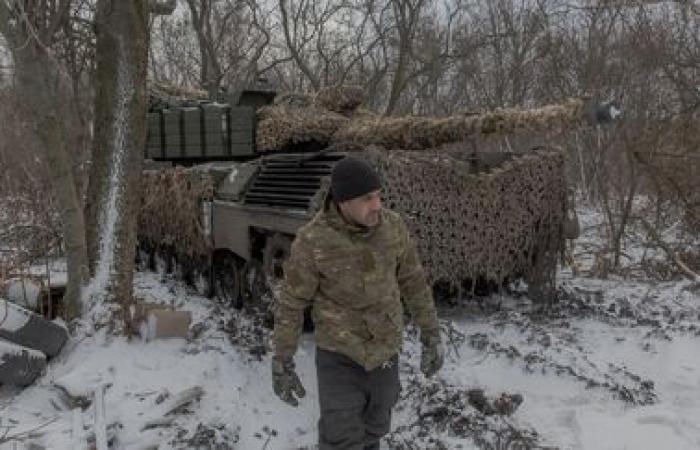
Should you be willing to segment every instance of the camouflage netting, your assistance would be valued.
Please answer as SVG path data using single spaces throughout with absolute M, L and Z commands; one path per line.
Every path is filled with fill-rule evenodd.
M 534 294 L 544 298 L 552 291 L 559 252 L 563 244 L 562 225 L 565 218 L 565 184 L 563 178 L 563 153 L 558 150 L 541 150 L 518 156 L 487 173 L 471 173 L 468 163 L 461 162 L 436 151 L 408 152 L 371 149 L 364 154 L 377 167 L 385 181 L 384 196 L 389 207 L 403 213 L 413 234 L 417 238 L 419 251 L 431 283 L 446 282 L 455 287 L 474 289 L 476 282 L 492 282 L 499 286 L 523 275 Z M 464 286 L 464 280 L 469 280 L 472 284 Z
M 564 155 L 560 150 L 544 149 L 514 156 L 504 163 L 486 172 L 475 173 L 470 162 L 461 161 L 435 150 L 414 151 L 396 150 L 391 151 L 373 147 L 362 153 L 378 170 L 385 183 L 384 196 L 387 206 L 404 214 L 412 234 L 417 238 L 420 255 L 431 283 L 441 282 L 458 289 L 475 289 L 477 282 L 499 286 L 523 276 L 534 295 L 544 299 L 551 296 L 559 253 L 563 245 L 562 225 L 565 219 L 565 184 L 563 178 Z M 197 264 L 207 259 L 211 247 L 201 228 L 201 200 L 212 198 L 215 179 L 205 172 L 194 169 L 173 168 L 146 173 L 143 179 L 143 204 L 139 222 L 139 243 L 157 253 L 174 256 L 180 264 Z
M 364 117 L 357 118 L 335 133 L 332 140 L 334 144 L 352 148 L 363 148 L 373 144 L 390 149 L 426 149 L 438 147 L 444 144 L 463 141 L 478 135 L 508 134 L 548 130 L 559 130 L 571 127 L 585 118 L 589 107 L 583 99 L 570 99 L 561 104 L 546 106 L 530 110 L 512 109 L 498 109 L 488 113 L 462 116 L 454 116 L 443 118 L 419 117 L 398 117 L 394 118 Z
M 258 112 L 256 132 L 256 149 L 261 152 L 267 152 L 290 149 L 296 146 L 315 144 L 323 147 L 329 143 L 333 134 L 348 122 L 348 118 L 343 115 L 312 104 L 305 105 L 287 104 L 276 104 L 261 108 Z
M 345 86 L 341 88 L 331 87 L 322 89 L 314 96 L 299 94 L 282 94 L 277 97 L 274 104 L 259 109 L 257 115 L 256 138 L 256 149 L 261 152 L 283 151 L 313 144 L 322 147 L 329 145 L 335 133 L 349 124 L 351 120 L 371 120 L 377 117 L 373 112 L 359 108 L 365 98 L 361 87 Z
M 477 136 L 515 134 L 534 132 L 555 132 L 573 127 L 591 116 L 591 105 L 584 99 L 569 99 L 560 104 L 527 110 L 517 109 L 500 109 L 482 114 L 460 115 L 441 118 L 407 116 L 403 117 L 383 117 L 359 108 L 359 94 L 353 90 L 337 90 L 329 89 L 318 93 L 316 97 L 288 94 L 279 96 L 274 105 L 259 109 L 256 136 L 257 150 L 263 152 L 282 151 L 301 148 L 305 145 L 327 146 L 332 145 L 339 150 L 361 150 L 370 145 L 377 145 L 389 149 L 415 150 L 436 148 L 442 145 L 466 140 Z
M 501 109 L 481 114 L 437 118 L 415 117 L 384 118 L 357 110 L 359 102 L 344 104 L 353 96 L 330 90 L 304 102 L 288 98 L 264 111 L 258 132 L 258 145 L 267 150 L 280 150 L 313 142 L 346 151 L 362 151 L 374 145 L 368 154 L 386 181 L 385 195 L 389 206 L 408 216 L 412 231 L 418 238 L 420 252 L 432 282 L 444 282 L 455 287 L 473 289 L 482 282 L 499 286 L 522 275 L 535 295 L 546 298 L 552 291 L 559 252 L 563 245 L 563 224 L 566 219 L 565 186 L 563 175 L 564 158 L 560 150 L 542 150 L 515 157 L 487 173 L 475 173 L 472 165 L 435 150 L 445 144 L 465 141 L 479 136 L 555 132 L 574 127 L 591 117 L 591 104 L 583 99 L 570 99 L 562 103 L 529 110 Z
M 212 244 L 207 240 L 201 223 L 202 207 L 202 199 L 212 199 L 215 182 L 212 176 L 196 169 L 170 168 L 157 171 L 145 171 L 142 180 L 142 200 L 138 227 L 139 233 L 139 245 L 153 252 L 176 257 L 179 264 L 197 264 L 203 260 L 208 260 Z

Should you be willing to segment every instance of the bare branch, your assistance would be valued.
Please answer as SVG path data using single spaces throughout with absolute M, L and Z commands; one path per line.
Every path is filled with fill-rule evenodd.
M 279 0 L 278 4 L 283 28 L 285 41 L 289 52 L 303 74 L 308 78 L 314 89 L 318 90 L 321 82 L 301 56 L 301 51 L 306 43 L 310 41 L 313 37 L 303 36 L 303 43 L 296 45 L 290 31 L 290 23 L 286 0 Z M 301 4 L 294 16 L 292 24 L 295 30 L 295 36 L 299 20 L 301 20 L 305 27 L 307 18 L 305 14 L 300 19 L 302 8 Z

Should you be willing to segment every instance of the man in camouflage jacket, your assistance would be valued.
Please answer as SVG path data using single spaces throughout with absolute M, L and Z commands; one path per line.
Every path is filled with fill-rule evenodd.
M 318 214 L 299 230 L 284 268 L 285 277 L 275 315 L 274 341 L 275 351 L 272 364 L 274 391 L 281 399 L 293 405 L 306 394 L 294 370 L 293 358 L 302 329 L 304 310 L 311 305 L 317 348 L 316 360 L 321 416 L 319 422 L 319 449 L 378 449 L 380 438 L 390 430 L 391 412 L 399 393 L 398 355 L 402 342 L 404 323 L 404 303 L 421 332 L 422 349 L 421 368 L 427 376 L 432 376 L 442 365 L 443 355 L 434 303 L 415 246 L 401 217 L 396 213 L 381 207 L 380 193 L 381 183 L 373 169 L 362 160 L 347 157 L 337 163 L 331 175 L 331 196 Z

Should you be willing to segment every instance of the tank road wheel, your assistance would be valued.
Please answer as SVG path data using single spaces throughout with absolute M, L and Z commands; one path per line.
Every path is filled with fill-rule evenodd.
M 263 252 L 263 270 L 271 287 L 276 288 L 283 280 L 284 275 L 283 268 L 283 264 L 289 256 L 292 242 L 292 238 L 286 235 L 277 233 L 267 239 Z
M 218 301 L 225 305 L 229 305 L 235 308 L 241 308 L 243 304 L 243 295 L 241 271 L 242 264 L 240 258 L 229 252 L 225 252 L 216 255 L 214 259 L 213 276 L 213 286 L 214 294 Z

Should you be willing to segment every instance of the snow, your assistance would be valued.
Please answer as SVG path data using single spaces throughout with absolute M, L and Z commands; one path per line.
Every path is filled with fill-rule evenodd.
M 653 380 L 659 399 L 657 404 L 636 406 L 623 402 L 601 389 L 590 388 L 571 377 L 543 373 L 538 370 L 529 373 L 514 363 L 489 356 L 484 360 L 483 353 L 472 349 L 462 352 L 462 364 L 451 364 L 440 374 L 452 384 L 474 384 L 494 393 L 505 391 L 524 393 L 525 401 L 516 414 L 516 418 L 526 418 L 529 425 L 543 433 L 549 443 L 565 448 L 600 449 L 653 449 L 660 448 L 691 449 L 700 447 L 700 429 L 692 424 L 700 412 L 700 357 L 697 351 L 698 337 L 678 336 L 671 342 L 654 340 L 654 351 L 648 352 L 641 348 L 646 330 L 621 329 L 589 320 L 583 320 L 571 325 L 579 328 L 575 334 L 581 337 L 577 345 L 555 351 L 562 359 L 574 362 L 587 358 L 606 373 L 606 364 L 615 364 L 626 368 L 645 379 Z M 462 328 L 472 333 L 480 331 L 490 333 L 517 347 L 522 353 L 524 343 L 517 340 L 521 336 L 509 329 L 495 332 L 491 324 L 469 321 Z M 591 376 L 595 379 L 598 370 L 592 370 Z
M 31 316 L 30 312 L 19 307 L 3 299 L 0 299 L 0 329 L 9 332 L 15 332 L 25 326 L 29 321 Z
M 238 174 L 238 169 L 235 167 L 234 167 L 228 176 L 228 182 L 230 183 L 234 183 Z
M 614 106 L 613 104 L 612 106 L 611 104 L 609 113 L 612 120 L 616 120 L 622 113 L 622 111 Z
M 110 166 L 111 170 L 106 197 L 102 206 L 99 234 L 99 248 L 95 274 L 90 283 L 84 290 L 83 299 L 89 299 L 94 295 L 105 292 L 110 276 L 114 269 L 116 249 L 115 233 L 118 228 L 118 221 L 120 213 L 120 208 L 118 204 L 122 199 L 124 185 L 126 181 L 124 177 L 127 162 L 127 140 L 130 132 L 129 121 L 129 107 L 133 94 L 133 79 L 126 56 L 123 42 L 119 41 L 119 61 L 117 61 L 117 92 L 115 102 L 115 118 L 113 126 L 112 159 Z
M 494 297 L 484 312 L 467 305 L 441 309 L 442 322 L 466 337 L 448 348 L 446 364 L 437 379 L 451 389 L 483 388 L 490 397 L 505 391 L 521 393 L 526 400 L 511 418 L 487 420 L 538 431 L 541 444 L 574 449 L 691 449 L 700 448 L 700 429 L 695 420 L 700 414 L 700 352 L 696 351 L 700 335 L 688 327 L 699 322 L 700 297 L 683 282 L 652 284 L 578 278 L 562 274 L 564 289 L 589 293 L 588 313 L 538 318 L 535 307 L 524 298 Z M 220 307 L 171 279 L 162 284 L 159 273 L 136 273 L 135 293 L 147 302 L 155 301 L 192 311 L 194 324 L 202 324 L 203 331 L 196 338 L 146 341 L 109 336 L 104 329 L 70 345 L 35 386 L 18 393 L 2 392 L 5 399 L 0 419 L 18 421 L 10 436 L 54 419 L 36 441 L 53 449 L 73 448 L 72 425 L 81 420 L 90 430 L 94 423 L 93 405 L 78 414 L 53 385 L 58 383 L 74 396 L 92 397 L 94 390 L 105 385 L 105 421 L 119 440 L 118 448 L 138 448 L 150 442 L 162 449 L 187 448 L 201 423 L 212 429 L 215 437 L 233 448 L 264 448 L 271 449 L 314 448 L 318 410 L 313 357 L 315 348 L 311 336 L 304 335 L 296 358 L 297 368 L 308 393 L 297 409 L 278 401 L 272 392 L 268 355 L 258 356 L 232 337 L 229 320 L 237 330 L 250 330 L 247 316 Z M 195 385 L 204 389 L 202 400 L 187 407 L 190 413 L 174 415 L 174 426 L 140 431 L 146 421 L 154 418 L 161 398 L 170 398 Z M 397 404 L 392 439 L 422 442 L 401 426 L 415 422 L 421 406 L 418 398 L 410 393 Z M 414 332 L 408 331 L 402 358 L 402 381 L 406 388 L 414 378 L 427 383 L 417 372 L 419 345 Z M 474 448 L 473 441 L 440 432 L 435 434 L 452 447 Z M 515 348 L 520 355 L 538 354 L 543 362 L 527 363 L 523 358 L 492 350 Z M 624 401 L 616 390 L 601 385 L 606 381 L 628 389 L 634 401 Z M 611 305 L 626 304 L 632 315 L 605 315 Z M 653 400 L 647 404 L 642 384 L 646 380 L 653 381 Z M 570 366 L 583 380 L 565 372 L 557 374 L 557 366 Z M 659 326 L 644 325 L 653 317 L 661 317 Z M 600 382 L 599 387 L 587 387 L 587 379 Z
M 26 352 L 31 358 L 42 359 L 42 360 L 46 359 L 45 355 L 40 351 L 18 345 L 0 338 L 0 361 L 2 361 L 4 355 L 21 355 Z
M 560 302 L 545 309 L 529 301 L 523 292 L 487 298 L 479 307 L 473 301 L 438 307 L 447 347 L 446 364 L 434 380 L 426 380 L 418 370 L 420 347 L 415 330 L 408 328 L 401 357 L 402 394 L 382 448 L 435 448 L 438 441 L 448 448 L 496 447 L 509 432 L 527 436 L 538 446 L 588 450 L 611 449 L 659 449 L 689 450 L 700 448 L 700 351 L 700 287 L 687 281 L 652 282 L 641 277 L 596 279 L 565 269 L 559 272 Z M 277 400 L 271 388 L 270 355 L 263 352 L 270 338 L 257 317 L 216 304 L 164 273 L 136 272 L 134 282 L 135 295 L 144 302 L 167 304 L 193 313 L 192 337 L 184 339 L 153 340 L 110 336 L 106 327 L 97 330 L 81 329 L 58 357 L 50 361 L 46 374 L 29 388 L 19 391 L 6 386 L 0 388 L 0 423 L 7 427 L 7 443 L 33 430 L 31 442 L 53 449 L 75 449 L 95 439 L 95 391 L 104 388 L 106 439 L 116 438 L 114 448 L 192 448 L 204 442 L 226 448 L 279 450 L 313 448 L 317 440 L 316 424 L 319 412 L 312 337 L 304 334 L 296 358 L 297 369 L 308 394 L 296 409 Z M 504 392 L 521 394 L 525 402 L 510 416 L 484 416 L 467 403 L 449 407 L 445 419 L 427 414 L 435 404 L 448 404 L 471 388 L 482 388 L 490 399 Z M 197 386 L 203 389 L 202 398 L 163 418 L 168 402 Z M 598 217 L 582 216 L 583 228 L 594 234 L 600 223 Z M 629 248 L 630 265 L 650 256 L 649 252 Z M 595 236 L 583 235 L 582 244 L 596 246 Z M 144 430 L 144 424 L 165 419 L 164 425 Z
M 153 316 L 149 315 L 147 320 L 143 321 L 139 327 L 139 335 L 147 341 L 151 341 L 155 338 L 157 326 L 156 320 L 158 320 Z
M 84 424 L 81 411 L 79 408 L 74 408 L 72 414 L 73 412 L 73 420 L 71 432 L 72 438 L 71 444 L 71 448 L 75 450 L 85 450 L 86 446 L 85 443 Z
M 107 426 L 105 418 L 104 390 L 105 386 L 101 385 L 94 391 L 94 422 L 96 446 L 96 450 L 108 450 Z
M 66 286 L 67 282 L 67 268 L 65 259 L 61 258 L 49 258 L 47 262 L 43 264 L 39 264 L 28 266 L 26 269 L 26 274 L 35 279 L 41 279 L 41 281 L 45 286 L 48 282 L 48 278 L 50 278 L 50 285 L 53 287 L 57 287 Z
M 37 309 L 42 286 L 32 280 L 15 278 L 8 280 L 5 284 L 5 295 L 8 300 L 16 304 L 32 309 Z

